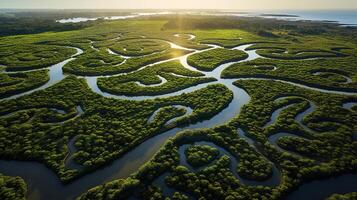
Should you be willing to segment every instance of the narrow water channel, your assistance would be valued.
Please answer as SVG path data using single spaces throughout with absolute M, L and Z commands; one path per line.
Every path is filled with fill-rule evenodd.
M 138 96 L 132 97 L 121 95 L 115 95 L 103 92 L 97 86 L 97 77 L 84 77 L 92 91 L 106 97 L 110 98 L 134 100 L 138 101 L 147 99 L 164 98 L 191 92 L 204 88 L 211 84 L 219 83 L 224 84 L 227 88 L 233 92 L 233 99 L 228 106 L 219 113 L 210 119 L 180 128 L 175 128 L 161 134 L 155 136 L 145 141 L 104 168 L 97 170 L 66 185 L 62 184 L 54 173 L 44 165 L 37 162 L 15 161 L 0 160 L 0 172 L 6 175 L 13 176 L 20 176 L 25 180 L 29 188 L 28 198 L 31 200 L 39 199 L 48 200 L 65 200 L 73 199 L 91 188 L 106 182 L 121 178 L 125 178 L 136 171 L 146 162 L 150 160 L 153 156 L 165 143 L 170 138 L 174 136 L 180 131 L 188 129 L 211 128 L 228 122 L 239 114 L 242 107 L 250 102 L 250 96 L 242 89 L 233 85 L 233 82 L 240 79 L 221 79 L 221 72 L 229 66 L 238 62 L 231 62 L 219 66 L 214 70 L 210 72 L 204 72 L 198 71 L 209 77 L 215 77 L 217 81 L 187 88 L 183 90 L 164 95 L 148 96 Z M 77 54 L 72 56 L 71 58 L 49 68 L 50 70 L 50 81 L 44 85 L 36 89 L 10 97 L 9 99 L 13 99 L 40 90 L 50 87 L 64 78 L 62 67 L 82 52 L 79 48 Z M 239 180 L 248 185 L 277 185 L 280 181 L 280 173 L 274 164 L 274 170 L 272 178 L 265 182 L 250 181 L 242 178 L 232 169 L 232 171 Z M 325 90 L 287 81 L 276 80 L 308 89 L 339 94 L 356 95 L 356 93 Z M 253 50 L 246 50 L 251 44 L 239 46 L 233 49 L 241 50 L 247 53 L 249 57 L 241 62 L 253 60 L 260 56 Z M 187 68 L 191 70 L 199 71 L 186 63 L 188 55 L 181 57 L 159 62 L 140 68 L 139 70 L 156 64 L 173 60 L 178 60 Z M 226 150 L 212 143 L 201 142 L 219 148 L 220 152 L 231 157 L 232 163 L 231 169 L 235 167 L 238 161 L 231 156 Z M 326 184 L 332 183 L 336 184 L 335 188 L 344 187 L 344 179 L 328 180 L 321 180 Z M 357 185 L 357 175 L 345 175 L 354 177 L 354 180 L 346 183 Z M 172 48 L 191 50 L 172 43 L 170 43 Z M 313 111 L 313 108 L 302 113 L 298 120 Z M 207 50 L 195 50 L 190 55 L 201 52 Z M 222 47 L 210 45 L 210 49 Z M 247 140 L 251 145 L 255 142 Z M 304 198 L 309 197 L 305 195 Z

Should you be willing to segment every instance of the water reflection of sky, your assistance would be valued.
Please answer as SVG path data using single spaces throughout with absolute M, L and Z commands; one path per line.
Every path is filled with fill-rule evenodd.
M 272 11 L 254 11 L 250 12 L 228 11 L 209 12 L 201 11 L 171 11 L 157 12 L 135 13 L 131 14 L 133 15 L 119 16 L 112 16 L 102 17 L 102 19 L 109 20 L 115 20 L 133 18 L 143 16 L 161 15 L 176 14 L 206 15 L 221 16 L 230 16 L 251 17 L 255 17 L 272 18 L 288 20 L 303 20 L 326 21 L 335 21 L 341 24 L 357 25 L 357 10 L 294 10 L 282 11 L 274 10 Z M 88 18 L 80 17 L 76 18 L 62 19 L 57 21 L 63 23 L 76 23 L 80 22 L 91 21 L 99 19 L 100 18 Z

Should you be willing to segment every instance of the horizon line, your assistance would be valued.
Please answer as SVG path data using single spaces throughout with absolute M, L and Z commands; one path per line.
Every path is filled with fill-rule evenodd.
M 248 9 L 250 8 L 244 9 L 235 9 L 223 8 L 219 9 L 215 8 L 1 8 L 0 6 L 0 10 L 114 10 L 112 11 L 119 10 L 178 10 L 176 11 L 185 10 L 193 10 L 200 11 L 198 10 L 205 11 L 207 10 L 212 11 L 222 10 L 229 11 L 258 11 L 262 10 L 273 11 L 284 11 L 282 10 L 291 11 L 310 10 L 314 11 L 331 10 L 357 10 L 357 8 L 327 8 L 313 9 L 315 8 L 309 9 L 295 9 L 289 8 L 283 9 L 285 8 L 277 9 L 263 9 L 259 8 L 255 9 Z

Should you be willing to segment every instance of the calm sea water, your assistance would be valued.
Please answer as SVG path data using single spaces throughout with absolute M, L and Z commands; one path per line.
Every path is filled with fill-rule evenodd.
M 270 10 L 272 11 L 266 10 L 268 11 L 250 11 L 246 12 L 236 11 L 224 11 L 212 12 L 190 11 L 169 11 L 161 12 L 139 13 L 133 13 L 132 15 L 124 16 L 111 16 L 103 17 L 103 19 L 108 20 L 113 20 L 133 18 L 143 16 L 157 15 L 180 14 L 206 15 L 225 16 L 233 16 L 256 17 L 273 18 L 289 20 L 302 20 L 325 21 L 331 21 L 339 23 L 343 25 L 357 25 L 357 10 Z M 99 18 L 73 18 L 69 19 L 61 19 L 57 22 L 64 23 L 68 23 L 70 22 L 75 23 L 93 20 L 97 20 Z M 267 14 L 271 14 L 276 15 L 274 16 L 267 16 Z M 295 15 L 293 16 L 283 16 L 284 15 Z M 281 16 L 275 16 L 280 14 Z
M 291 10 L 293 11 L 273 11 L 269 13 L 274 14 L 283 14 L 296 15 L 299 17 L 293 17 L 289 19 L 296 20 L 304 20 L 325 21 L 335 21 L 341 24 L 352 25 L 357 25 L 357 10 L 299 10 L 295 11 Z

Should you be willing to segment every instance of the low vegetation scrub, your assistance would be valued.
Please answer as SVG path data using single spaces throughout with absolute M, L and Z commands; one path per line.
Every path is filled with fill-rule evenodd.
M 215 48 L 217 49 L 209 50 L 198 54 L 190 55 L 188 59 L 188 63 L 193 66 L 200 70 L 207 71 L 211 71 L 218 67 L 219 65 L 230 62 L 243 60 L 248 57 L 248 55 L 242 51 L 236 50 L 230 50 L 222 48 Z

